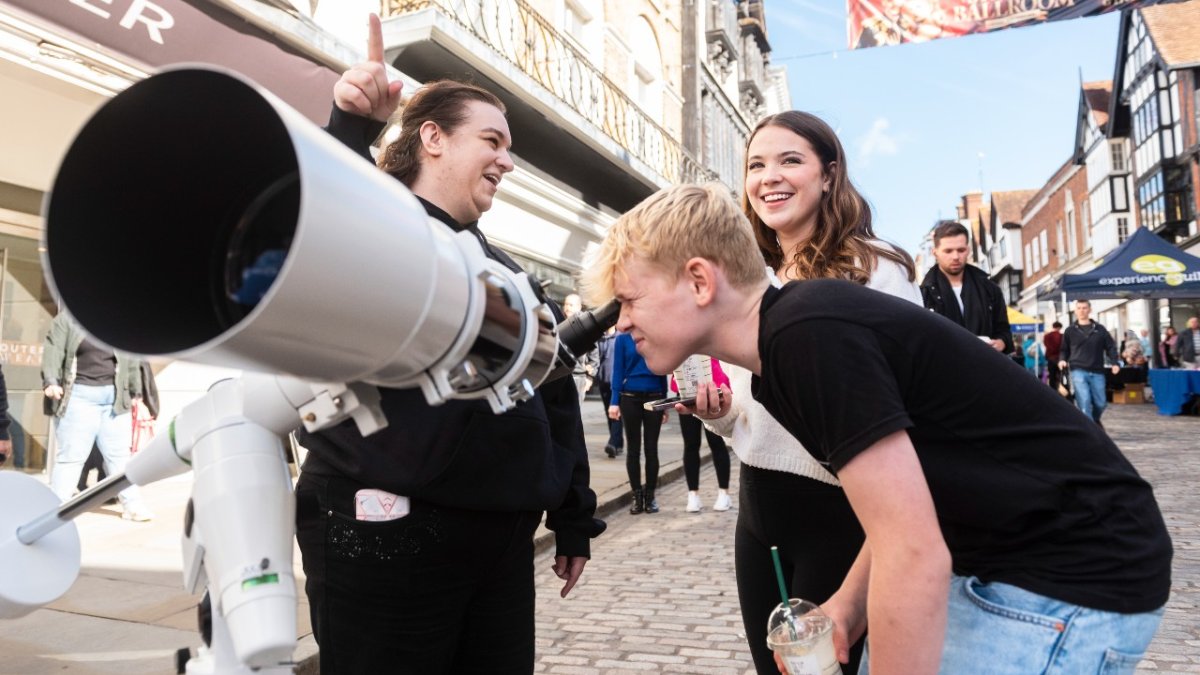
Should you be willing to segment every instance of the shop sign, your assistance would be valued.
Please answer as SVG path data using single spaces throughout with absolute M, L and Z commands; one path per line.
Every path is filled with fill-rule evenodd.
M 81 43 L 97 45 L 119 57 L 126 56 L 153 68 L 179 63 L 207 63 L 222 66 L 239 72 L 267 88 L 311 119 L 322 124 L 327 121 L 332 99 L 332 88 L 340 73 L 277 41 L 270 35 L 229 10 L 205 0 L 0 0 L 0 7 L 12 6 L 51 29 L 58 27 L 82 38 Z

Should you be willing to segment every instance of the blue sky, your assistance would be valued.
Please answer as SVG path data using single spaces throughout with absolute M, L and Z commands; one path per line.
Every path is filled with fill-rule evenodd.
M 772 63 L 787 66 L 793 107 L 820 115 L 837 130 L 849 157 L 850 176 L 874 207 L 876 233 L 913 251 L 938 217 L 953 217 L 960 195 L 982 186 L 983 192 L 1040 188 L 1073 151 L 1080 71 L 1085 81 L 1112 79 L 1116 53 L 1119 13 L 931 42 L 851 51 L 846 50 L 845 0 L 769 0 L 765 5 Z

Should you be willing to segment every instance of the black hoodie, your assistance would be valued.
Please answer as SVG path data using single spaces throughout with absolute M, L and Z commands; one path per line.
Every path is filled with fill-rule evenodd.
M 547 527 L 556 533 L 557 555 L 589 556 L 591 540 L 605 530 L 605 523 L 595 518 L 596 495 L 589 485 L 590 473 L 577 392 L 570 376 L 541 385 L 534 397 L 502 415 L 495 415 L 484 400 L 452 400 L 438 406 L 429 406 L 419 389 L 381 389 L 381 405 L 389 426 L 364 438 L 352 420 L 318 434 L 300 434 L 300 443 L 310 451 L 302 469 L 317 475 L 343 476 L 367 486 L 443 506 L 488 511 L 547 511 Z M 367 148 L 382 126 L 371 120 L 343 113 L 335 107 L 328 132 L 369 159 Z M 479 240 L 488 256 L 519 272 L 516 262 L 487 242 L 475 223 L 459 224 L 437 206 L 421 200 L 428 214 L 456 231 L 470 230 Z M 564 318 L 558 306 L 549 302 L 559 322 Z

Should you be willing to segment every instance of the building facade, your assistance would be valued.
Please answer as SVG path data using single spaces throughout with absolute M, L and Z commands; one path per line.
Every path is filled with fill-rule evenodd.
M 1021 232 L 1022 211 L 1025 205 L 1037 192 L 1032 190 L 996 191 L 991 193 L 986 226 L 983 230 L 987 233 L 985 257 L 987 261 L 987 269 L 991 280 L 999 286 L 1007 304 L 1014 307 L 1018 306 L 1023 285 L 1023 242 Z
M 1144 227 L 1191 254 L 1200 253 L 1200 230 L 1197 226 L 1198 201 L 1197 188 L 1200 183 L 1200 127 L 1197 75 L 1200 64 L 1200 43 L 1195 37 L 1200 31 L 1200 1 L 1191 0 L 1140 9 L 1122 15 L 1110 108 L 1109 140 L 1128 138 L 1137 226 Z M 1133 328 L 1147 327 L 1153 335 L 1160 335 L 1167 326 L 1181 327 L 1188 316 L 1200 315 L 1200 300 L 1148 300 L 1145 310 L 1134 312 Z
M 1023 289 L 1020 295 L 1020 311 L 1032 316 L 1043 316 L 1046 323 L 1057 319 L 1067 323 L 1062 305 L 1049 302 L 1039 304 L 1038 295 L 1048 285 L 1052 285 L 1062 274 L 1086 271 L 1092 264 L 1089 239 L 1085 233 L 1091 226 L 1081 218 L 1088 212 L 1087 167 L 1076 163 L 1072 157 L 1066 161 L 1034 196 L 1030 198 L 1022 212 L 1021 237 L 1023 268 Z
M 0 109 L 0 274 L 3 280 L 1 363 L 8 381 L 18 468 L 44 471 L 50 443 L 49 420 L 41 413 L 40 349 L 56 308 L 44 278 L 39 249 L 42 200 L 52 185 L 54 170 L 79 127 L 110 97 L 167 62 L 210 62 L 241 72 L 276 93 L 319 125 L 327 121 L 333 84 L 343 71 L 363 58 L 368 12 L 382 16 L 387 60 L 408 91 L 435 77 L 467 78 L 492 90 L 507 104 L 518 170 L 507 176 L 481 228 L 559 298 L 570 292 L 587 251 L 599 242 L 614 218 L 659 188 L 679 182 L 718 179 L 740 190 L 745 137 L 751 124 L 774 105 L 790 103 L 780 69 L 770 68 L 763 2 L 754 0 L 141 0 L 0 0 L 0 97 L 23 104 Z M 166 362 L 158 365 L 163 420 L 230 372 Z M 731 50 L 724 55 L 713 45 L 724 40 Z

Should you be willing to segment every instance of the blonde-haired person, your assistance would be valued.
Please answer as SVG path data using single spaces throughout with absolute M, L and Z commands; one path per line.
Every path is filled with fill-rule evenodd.
M 458 400 L 431 408 L 417 389 L 380 388 L 380 405 L 389 425 L 364 438 L 352 422 L 300 438 L 308 452 L 296 490 L 297 530 L 314 633 L 320 648 L 320 671 L 330 673 L 530 673 L 534 667 L 535 650 L 533 536 L 545 511 L 547 526 L 556 532 L 556 554 L 551 570 L 564 582 L 563 597 L 575 586 L 589 557 L 590 540 L 605 529 L 595 517 L 596 496 L 589 486 L 589 468 L 576 389 L 570 377 L 540 386 L 535 396 L 510 413 L 494 415 L 486 402 Z M 512 139 L 501 100 L 479 86 L 441 80 L 421 86 L 400 112 L 401 135 L 382 152 L 379 165 L 416 195 L 428 215 L 450 229 L 477 237 L 487 256 L 518 272 L 520 268 L 478 230 L 478 218 L 492 207 L 501 179 L 515 168 L 510 152 Z M 329 131 L 369 161 L 368 147 L 399 103 L 399 88 L 387 80 L 379 21 L 372 16 L 368 60 L 346 72 L 336 85 Z
M 585 299 L 598 306 L 614 295 L 622 303 L 617 329 L 631 334 L 651 370 L 667 373 L 698 352 L 754 372 L 752 396 L 840 481 L 867 542 L 824 610 L 835 621 L 834 648 L 844 664 L 850 644 L 872 627 L 864 658 L 874 672 L 915 674 L 943 672 L 1036 672 L 1052 662 L 1054 672 L 1132 672 L 1154 635 L 1170 590 L 1171 543 L 1152 491 L 1108 437 L 1056 393 L 1012 366 L 1011 361 L 957 326 L 914 304 L 841 279 L 815 279 L 775 287 L 754 267 L 759 255 L 746 217 L 722 188 L 684 185 L 659 192 L 616 220 L 583 280 Z M 693 412 L 710 417 L 728 413 L 733 394 L 707 384 L 700 387 Z M 772 515 L 792 521 L 819 520 L 824 514 L 793 511 Z M 820 548 L 835 524 L 824 522 L 807 545 Z M 954 366 L 970 361 L 973 377 L 962 378 Z
M 759 673 L 774 672 L 772 655 L 766 644 L 766 617 L 778 601 L 778 588 L 772 576 L 761 573 L 771 565 L 770 546 L 777 546 L 791 595 L 821 603 L 836 591 L 864 538 L 836 478 L 822 466 L 749 396 L 751 375 L 745 368 L 729 368 L 732 389 L 740 394 L 728 414 L 706 422 L 711 429 L 734 440 L 732 444 L 741 461 L 738 522 L 735 532 L 735 555 L 739 594 L 747 639 Z M 879 240 L 873 232 L 871 208 L 849 179 L 846 154 L 835 132 L 821 119 L 806 112 L 787 111 L 761 119 L 749 138 L 742 208 L 752 227 L 758 247 L 767 263 L 773 283 L 820 278 L 842 278 L 920 305 L 922 301 L 911 258 L 902 250 Z M 861 644 L 852 649 L 849 672 L 854 672 L 861 653 Z M 800 521 L 784 515 L 799 512 L 813 515 Z

